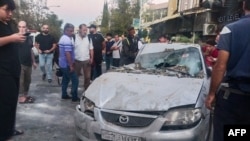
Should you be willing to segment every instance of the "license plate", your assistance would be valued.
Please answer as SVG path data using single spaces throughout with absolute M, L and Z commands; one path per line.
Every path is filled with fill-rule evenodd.
M 111 141 L 141 141 L 143 140 L 139 137 L 130 136 L 117 133 L 109 131 L 103 130 L 102 131 L 101 135 L 102 139 L 103 139 Z

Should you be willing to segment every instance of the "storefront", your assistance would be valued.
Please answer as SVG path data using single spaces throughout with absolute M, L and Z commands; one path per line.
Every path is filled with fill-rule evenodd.
M 151 26 L 152 29 L 151 34 L 152 39 L 153 39 L 162 34 L 174 35 L 179 34 L 187 36 L 189 39 L 194 33 L 199 37 L 204 39 L 204 40 L 208 38 L 215 37 L 226 24 L 236 21 L 243 15 L 242 4 L 241 0 L 216 0 L 214 1 L 208 5 L 204 5 L 204 3 L 200 4 L 200 7 L 196 7 L 194 6 L 192 7 L 194 8 L 183 11 L 178 10 L 178 13 L 174 13 L 173 11 L 171 16 L 175 15 L 179 15 L 174 18 L 152 25 Z

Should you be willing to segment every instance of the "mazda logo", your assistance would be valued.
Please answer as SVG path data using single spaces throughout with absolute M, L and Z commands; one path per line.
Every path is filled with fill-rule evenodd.
M 127 124 L 129 121 L 129 116 L 123 115 L 122 114 L 119 118 L 119 122 L 122 124 Z

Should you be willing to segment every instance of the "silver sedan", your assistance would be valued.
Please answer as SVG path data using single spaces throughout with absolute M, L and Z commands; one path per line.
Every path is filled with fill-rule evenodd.
M 210 111 L 205 108 L 204 101 L 209 88 L 210 80 L 203 58 L 201 50 L 199 45 L 191 44 L 183 44 L 177 43 L 173 44 L 157 43 L 151 43 L 144 46 L 140 51 L 137 56 L 135 63 L 118 68 L 114 68 L 95 80 L 85 92 L 82 97 L 80 104 L 76 107 L 75 118 L 76 133 L 79 138 L 84 141 L 206 141 L 209 136 L 209 131 Z

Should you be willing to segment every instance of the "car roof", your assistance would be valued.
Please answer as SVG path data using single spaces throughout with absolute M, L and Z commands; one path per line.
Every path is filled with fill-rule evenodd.
M 200 49 L 200 45 L 196 44 L 186 43 L 147 43 L 149 44 L 145 44 L 145 47 L 144 45 L 143 49 L 140 54 L 145 54 L 152 53 L 163 52 L 167 49 L 172 49 L 177 50 L 186 48 L 193 47 Z

